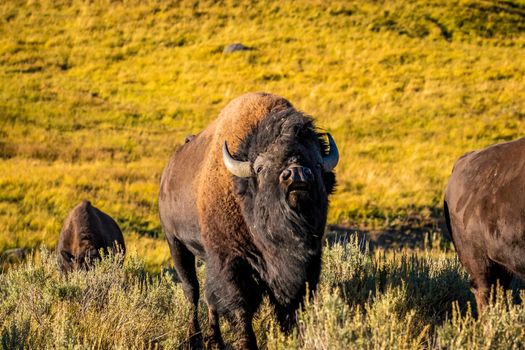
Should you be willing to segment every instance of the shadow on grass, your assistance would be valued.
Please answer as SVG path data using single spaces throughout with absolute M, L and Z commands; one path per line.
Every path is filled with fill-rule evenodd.
M 452 248 L 452 246 L 441 211 L 434 210 L 435 214 L 428 218 L 423 218 L 419 216 L 413 215 L 398 219 L 382 228 L 376 229 L 357 226 L 331 225 L 327 225 L 327 241 L 329 245 L 340 242 L 341 243 L 349 242 L 353 237 L 357 236 L 359 240 L 366 240 L 371 251 L 377 248 L 416 248 L 435 247 L 436 243 L 441 249 L 446 250 Z
M 426 249 L 413 251 L 381 250 L 371 253 L 366 246 L 353 236 L 345 236 L 346 241 L 339 240 L 332 244 L 330 249 L 343 249 L 342 260 L 348 261 L 357 254 L 358 258 L 352 258 L 358 263 L 351 273 L 340 279 L 334 278 L 330 284 L 340 290 L 346 303 L 350 305 L 364 305 L 395 290 L 400 291 L 404 297 L 398 306 L 401 313 L 414 309 L 418 318 L 433 327 L 438 326 L 449 320 L 455 303 L 459 312 L 462 316 L 470 314 L 477 318 L 477 308 L 474 296 L 470 289 L 469 277 L 453 252 L 444 254 L 443 250 Z M 521 304 L 520 292 L 525 289 L 525 282 L 518 278 L 514 278 L 510 287 L 512 304 Z
M 455 259 L 437 260 L 431 260 L 427 258 L 414 255 L 401 254 L 397 256 L 387 256 L 383 254 L 373 260 L 372 265 L 363 273 L 357 274 L 347 280 L 343 280 L 339 285 L 345 300 L 350 304 L 363 304 L 370 298 L 379 297 L 391 290 L 398 288 L 402 290 L 405 296 L 403 303 L 399 307 L 404 310 L 414 309 L 417 313 L 426 323 L 434 325 L 441 324 L 450 314 L 453 302 L 457 301 L 461 312 L 465 313 L 468 308 L 468 304 L 475 305 L 467 277 Z

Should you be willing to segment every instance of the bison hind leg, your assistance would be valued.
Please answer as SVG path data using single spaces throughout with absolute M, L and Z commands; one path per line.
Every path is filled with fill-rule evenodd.
M 192 312 L 190 318 L 190 324 L 188 333 L 190 349 L 203 349 L 202 336 L 198 319 L 199 284 L 198 281 L 195 266 L 195 257 L 177 238 L 167 236 L 171 254 L 174 264 L 176 270 L 182 285 L 182 288 L 186 297 L 191 304 L 192 308 Z
M 509 288 L 513 275 L 506 267 L 488 259 L 486 267 L 482 273 L 471 275 L 471 286 L 476 299 L 478 314 L 480 314 L 490 301 L 491 293 L 494 298 L 496 286 L 501 286 L 505 291 Z

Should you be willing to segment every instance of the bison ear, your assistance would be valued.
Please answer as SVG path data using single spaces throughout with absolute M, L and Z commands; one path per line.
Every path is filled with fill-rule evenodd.
M 251 163 L 248 161 L 239 161 L 234 159 L 231 155 L 228 148 L 226 140 L 223 145 L 222 153 L 223 155 L 223 161 L 225 165 L 229 172 L 238 177 L 242 178 L 246 178 L 251 177 L 252 173 L 251 168 Z

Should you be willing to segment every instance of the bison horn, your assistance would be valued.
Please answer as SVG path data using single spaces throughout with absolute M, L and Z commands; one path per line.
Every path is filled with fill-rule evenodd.
M 245 178 L 251 176 L 251 165 L 249 161 L 239 161 L 234 159 L 231 155 L 228 149 L 227 144 L 225 140 L 222 151 L 223 155 L 223 161 L 227 169 L 234 175 L 238 177 Z
M 328 133 L 325 135 L 327 135 L 329 143 L 329 154 L 323 157 L 323 168 L 325 172 L 329 172 L 333 170 L 337 164 L 339 160 L 339 154 L 337 146 L 334 140 L 331 135 Z

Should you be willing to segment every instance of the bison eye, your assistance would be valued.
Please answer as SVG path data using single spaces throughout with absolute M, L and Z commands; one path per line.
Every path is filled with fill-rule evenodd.
M 262 165 L 258 165 L 260 166 L 257 166 L 255 170 L 256 172 L 256 174 L 258 174 L 263 170 L 263 166 Z

